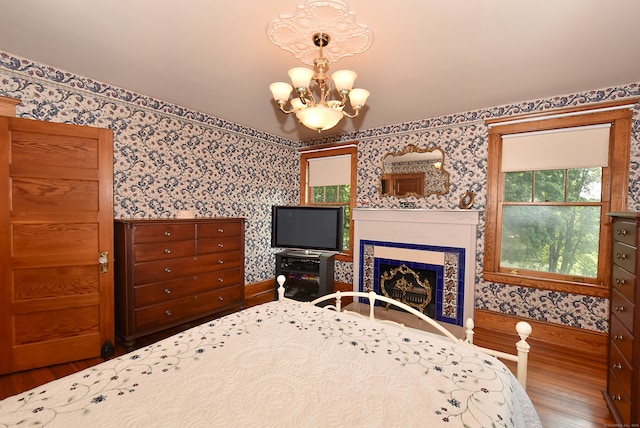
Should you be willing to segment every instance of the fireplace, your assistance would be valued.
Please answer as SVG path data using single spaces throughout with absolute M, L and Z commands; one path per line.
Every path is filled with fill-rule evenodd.
M 372 290 L 384 295 L 383 284 L 399 282 L 398 289 L 391 292 L 401 295 L 403 288 L 413 290 L 410 299 L 420 300 L 416 294 L 421 293 L 410 280 L 415 274 L 423 283 L 425 278 L 431 287 L 432 301 L 425 308 L 425 314 L 441 322 L 455 334 L 462 334 L 464 320 L 473 316 L 473 303 L 476 273 L 476 240 L 478 211 L 458 210 L 453 211 L 404 209 L 393 210 L 360 208 L 354 210 L 354 289 L 367 292 Z M 384 280 L 391 275 L 395 275 L 395 280 Z
M 384 277 L 389 275 L 391 269 L 405 266 L 413 272 L 426 278 L 431 277 L 433 308 L 433 315 L 426 314 L 439 321 L 455 325 L 462 326 L 465 318 L 464 303 L 465 289 L 463 276 L 464 272 L 463 265 L 466 252 L 464 248 L 446 247 L 418 244 L 365 240 L 360 240 L 360 264 L 362 273 L 359 290 L 365 292 L 374 291 L 380 294 L 385 294 L 382 283 Z M 396 281 L 406 281 L 411 279 L 412 274 L 400 275 L 394 275 Z M 394 283 L 393 278 L 389 283 Z

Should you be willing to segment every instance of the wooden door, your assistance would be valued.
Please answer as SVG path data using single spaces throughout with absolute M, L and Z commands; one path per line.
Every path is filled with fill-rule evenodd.
M 99 356 L 103 349 L 114 343 L 113 273 L 113 139 L 111 130 L 4 117 L 0 117 L 0 374 Z

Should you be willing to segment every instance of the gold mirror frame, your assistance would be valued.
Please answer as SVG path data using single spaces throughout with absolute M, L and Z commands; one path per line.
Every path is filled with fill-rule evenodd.
M 462 196 L 460 200 L 460 208 L 465 209 L 469 209 L 474 205 L 475 201 L 475 193 L 471 191 L 469 191 L 462 195 Z
M 400 198 L 409 196 L 424 197 L 434 194 L 445 195 L 450 190 L 449 173 L 444 168 L 444 151 L 439 147 L 421 149 L 410 143 L 404 150 L 385 155 L 382 160 L 382 175 L 379 182 L 379 192 L 381 196 L 395 196 Z

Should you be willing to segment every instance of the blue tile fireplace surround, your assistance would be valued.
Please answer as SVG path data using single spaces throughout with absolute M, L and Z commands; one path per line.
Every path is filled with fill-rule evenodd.
M 464 304 L 464 296 L 465 248 L 459 248 L 365 240 L 360 240 L 360 266 L 359 291 L 367 292 L 372 291 L 382 295 L 381 278 L 383 274 L 391 269 L 404 266 L 412 272 L 425 273 L 431 273 L 436 280 L 432 285 L 435 308 L 433 316 L 436 320 L 456 325 L 463 326 Z

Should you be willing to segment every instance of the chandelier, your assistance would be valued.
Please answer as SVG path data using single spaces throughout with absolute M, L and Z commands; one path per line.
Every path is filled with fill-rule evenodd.
M 287 114 L 294 113 L 299 122 L 308 128 L 321 132 L 337 125 L 343 117 L 356 117 L 365 103 L 370 94 L 367 90 L 353 87 L 357 74 L 350 70 L 342 70 L 336 71 L 328 78 L 329 61 L 323 54 L 323 48 L 327 46 L 331 37 L 325 33 L 315 33 L 312 38 L 313 42 L 319 49 L 319 56 L 313 60 L 313 69 L 302 67 L 294 67 L 287 72 L 293 85 L 283 82 L 276 82 L 271 84 L 269 88 L 281 111 Z M 339 97 L 335 99 L 330 98 L 333 85 Z M 352 113 L 345 110 L 347 103 L 351 105 Z M 295 88 L 296 94 L 288 100 Z M 290 107 L 286 108 L 289 101 Z

